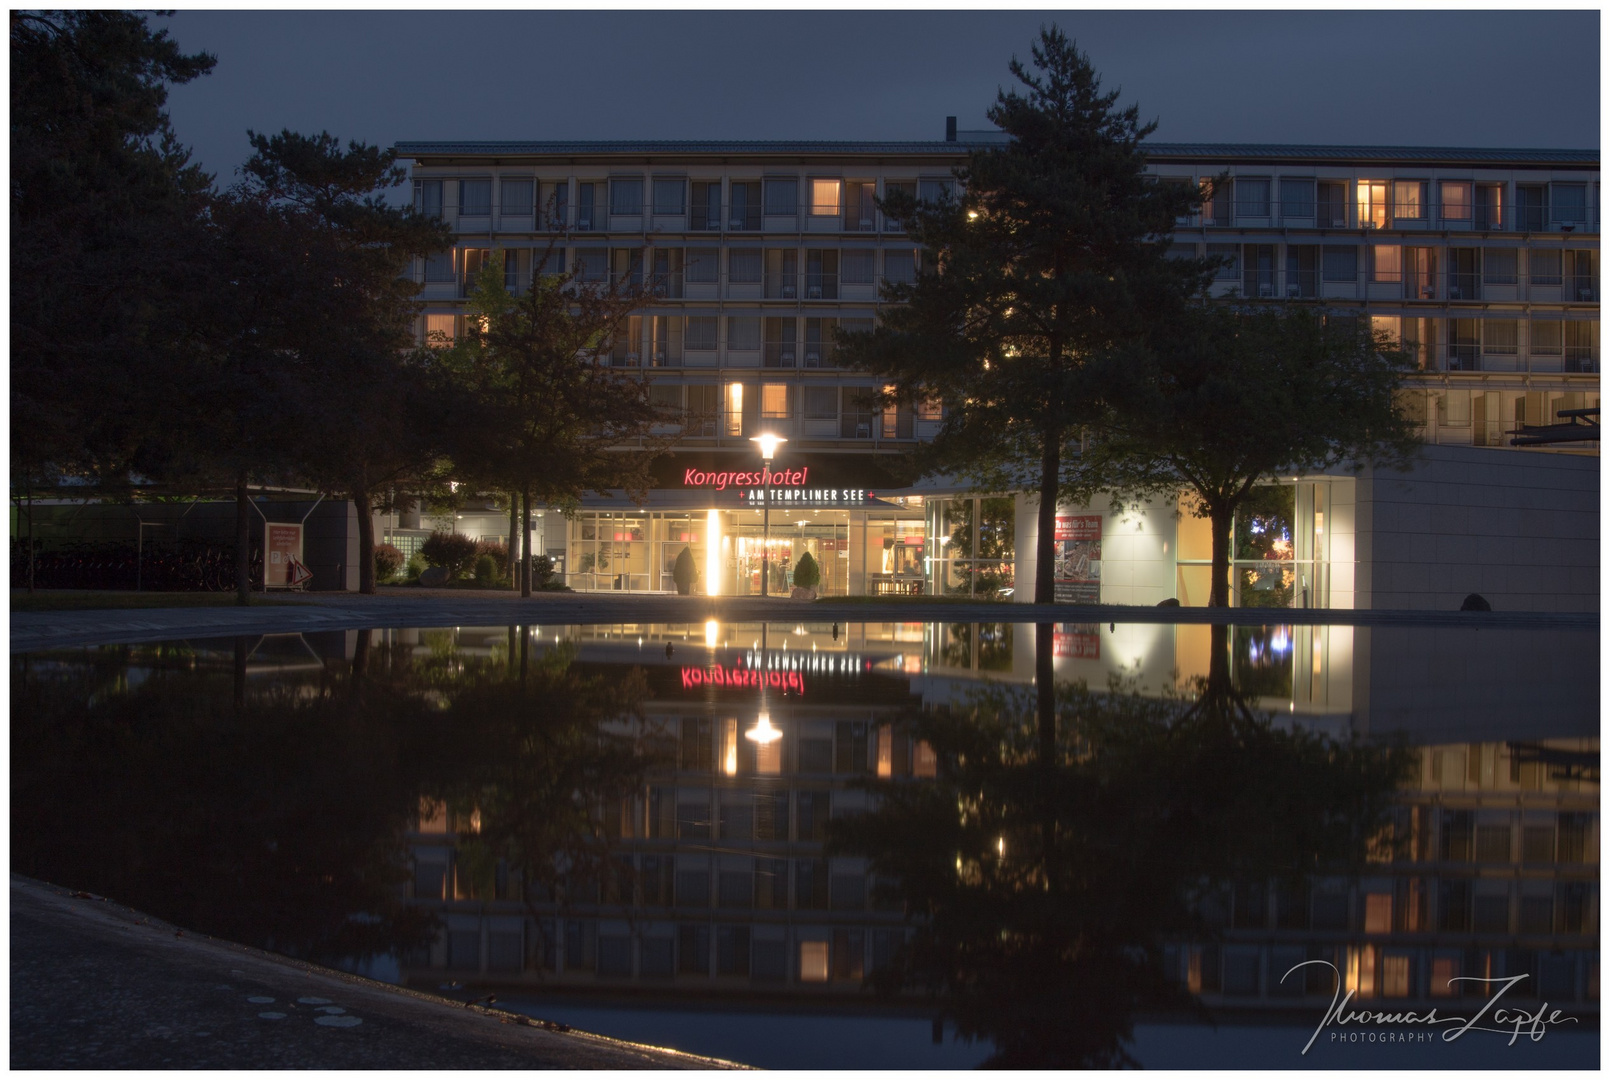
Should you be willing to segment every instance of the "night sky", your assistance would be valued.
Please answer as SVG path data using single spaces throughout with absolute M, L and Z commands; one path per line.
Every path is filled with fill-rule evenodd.
M 1160 123 L 1155 140 L 1583 148 L 1599 146 L 1599 12 L 964 12 L 344 12 L 182 12 L 152 22 L 167 26 L 183 49 L 217 54 L 215 73 L 172 93 L 170 107 L 177 133 L 223 184 L 248 153 L 245 131 L 322 130 L 387 146 L 399 140 L 488 139 L 939 139 L 949 114 L 965 129 L 989 128 L 985 115 L 1014 53 L 1025 59 L 1039 26 L 1055 20 L 1090 56 L 1108 86 Z

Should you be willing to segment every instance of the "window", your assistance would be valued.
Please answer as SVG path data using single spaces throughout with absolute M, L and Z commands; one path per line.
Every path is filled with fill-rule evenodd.
M 677 384 L 654 384 L 649 387 L 649 402 L 663 416 L 669 419 L 679 419 L 683 409 L 682 386 Z
M 715 351 L 718 346 L 717 316 L 688 316 L 684 341 L 685 349 L 691 351 Z
M 1529 353 L 1534 356 L 1561 356 L 1563 352 L 1563 320 L 1545 320 L 1533 319 L 1529 326 Z
M 1516 205 L 1519 227 L 1525 231 L 1536 231 L 1544 229 L 1547 221 L 1547 187 L 1543 185 L 1518 185 L 1516 191 Z
M 512 216 L 525 216 L 532 215 L 534 211 L 535 185 L 531 179 L 518 180 L 504 179 L 501 186 L 501 214 Z
M 546 251 L 540 256 L 533 250 L 533 274 L 555 275 L 564 273 L 566 266 L 566 250 L 562 247 L 554 247 Z
M 1269 178 L 1236 178 L 1236 217 L 1266 218 L 1270 216 L 1271 187 Z
M 445 251 L 429 255 L 425 261 L 425 282 L 450 282 L 456 280 L 454 268 L 454 257 L 452 251 Z
M 838 179 L 818 179 L 810 180 L 811 192 L 811 202 L 810 213 L 814 216 L 837 216 L 841 213 L 842 195 L 842 181 Z
M 576 217 L 576 226 L 578 230 L 591 230 L 601 227 L 602 223 L 599 219 L 599 192 L 600 184 L 589 182 L 578 183 L 578 205 Z
M 846 285 L 870 285 L 874 283 L 874 251 L 870 249 L 852 249 L 841 252 L 840 270 L 842 283 Z
M 691 228 L 697 230 L 719 230 L 721 226 L 721 182 L 693 182 L 691 186 Z
M 909 249 L 887 250 L 884 255 L 884 279 L 891 284 L 914 284 L 917 278 L 916 257 L 915 251 Z
M 618 177 L 610 179 L 610 213 L 620 215 L 641 215 L 643 208 L 643 181 L 641 177 Z
M 1483 255 L 1483 279 L 1485 284 L 1494 285 L 1514 285 L 1517 281 L 1517 271 L 1518 253 L 1516 249 L 1502 249 L 1488 248 Z
M 1588 221 L 1586 184 L 1577 183 L 1554 183 L 1552 187 L 1553 221 L 1563 224 L 1583 224 Z
M 457 317 L 452 314 L 426 314 L 426 343 L 433 346 L 444 347 L 451 345 L 456 339 L 456 327 Z
M 1227 179 L 1219 182 L 1204 181 L 1204 201 L 1202 209 L 1202 215 L 1205 222 L 1215 225 L 1228 226 L 1231 221 L 1232 200 L 1234 190 L 1233 181 Z
M 1443 181 L 1440 185 L 1439 197 L 1442 207 L 1442 220 L 1447 221 L 1471 221 L 1473 216 L 1472 185 L 1467 181 Z
M 1233 281 L 1240 278 L 1240 246 L 1235 244 L 1207 244 L 1206 249 L 1208 258 L 1222 260 L 1214 272 L 1215 280 L 1224 281 Z
M 1392 283 L 1402 281 L 1402 247 L 1395 245 L 1372 245 L 1372 281 Z
M 751 230 L 760 229 L 761 209 L 761 183 L 757 181 L 735 181 L 730 184 L 730 203 L 729 228 Z
M 1387 193 L 1389 185 L 1384 181 L 1371 181 L 1361 180 L 1356 182 L 1357 217 L 1359 228 L 1385 228 L 1388 221 Z
M 1343 182 L 1318 182 L 1317 186 L 1316 225 L 1321 228 L 1345 228 L 1348 222 L 1347 205 L 1347 185 Z
M 759 317 L 728 316 L 728 349 L 739 351 L 758 351 L 760 347 L 760 322 Z
M 1392 185 L 1392 220 L 1397 221 L 1424 221 L 1426 214 L 1426 186 L 1424 180 L 1393 180 Z
M 560 230 L 568 224 L 568 207 L 569 185 L 568 181 L 560 181 L 553 183 L 544 183 L 542 188 L 543 192 L 543 211 L 547 225 Z
M 491 179 L 460 180 L 460 214 L 466 216 L 488 216 L 491 212 Z
M 1322 270 L 1323 280 L 1327 282 L 1356 282 L 1358 273 L 1358 250 L 1356 246 L 1337 246 L 1327 245 L 1323 248 L 1322 259 Z
M 601 283 L 607 281 L 608 259 L 608 250 L 603 248 L 577 248 L 576 253 L 576 279 L 582 282 Z
M 653 213 L 657 215 L 682 215 L 685 211 L 686 180 L 680 177 L 654 177 L 653 182 Z
M 1488 319 L 1483 322 L 1483 352 L 1490 355 L 1516 356 L 1518 352 L 1518 321 L 1514 319 Z
M 1534 250 L 1528 251 L 1528 259 L 1531 284 L 1554 286 L 1562 285 L 1562 253 L 1557 250 Z
M 916 410 L 916 418 L 920 421 L 938 421 L 942 419 L 943 411 L 942 401 L 938 397 L 925 396 L 918 399 Z
M 787 384 L 767 383 L 762 386 L 761 411 L 762 417 L 766 419 L 785 419 L 789 418 L 788 399 L 788 388 Z
M 716 283 L 719 279 L 719 248 L 688 248 L 685 255 L 685 280 L 689 283 Z
M 920 202 L 932 204 L 937 203 L 944 197 L 954 195 L 954 181 L 947 179 L 925 179 L 918 182 L 917 197 Z
M 825 941 L 801 941 L 800 946 L 799 977 L 802 982 L 827 982 L 829 977 L 829 944 Z
M 762 250 L 757 248 L 735 248 L 728 251 L 728 284 L 759 284 L 762 278 Z
M 798 182 L 796 178 L 767 178 L 764 183 L 765 215 L 792 216 L 797 213 L 798 193 Z
M 875 181 L 847 181 L 844 190 L 844 230 L 849 231 L 857 231 L 868 232 L 873 231 L 875 218 Z
M 838 387 L 828 387 L 806 386 L 803 390 L 803 417 L 808 420 L 836 420 L 838 415 Z
M 725 434 L 729 436 L 742 436 L 743 385 L 739 383 L 729 383 L 727 387 L 727 393 L 725 425 Z
M 440 217 L 443 211 L 443 181 L 439 179 L 416 180 L 415 191 L 415 209 L 425 216 Z
M 1487 230 L 1495 230 L 1504 228 L 1503 217 L 1503 185 L 1485 184 L 1476 186 L 1475 224 L 1478 229 Z

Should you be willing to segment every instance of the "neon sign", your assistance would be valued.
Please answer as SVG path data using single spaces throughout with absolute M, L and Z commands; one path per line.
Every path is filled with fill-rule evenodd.
M 794 470 L 773 471 L 769 467 L 759 471 L 705 471 L 690 467 L 685 471 L 683 484 L 687 487 L 709 487 L 724 491 L 728 487 L 803 487 L 807 482 L 808 466 Z

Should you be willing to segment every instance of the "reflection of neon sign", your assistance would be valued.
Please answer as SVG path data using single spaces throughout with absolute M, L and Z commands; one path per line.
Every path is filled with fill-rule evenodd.
M 804 694 L 804 678 L 798 671 L 762 671 L 737 668 L 729 669 L 717 663 L 709 668 L 684 667 L 680 669 L 682 687 L 687 691 L 707 686 L 744 689 L 772 689 Z

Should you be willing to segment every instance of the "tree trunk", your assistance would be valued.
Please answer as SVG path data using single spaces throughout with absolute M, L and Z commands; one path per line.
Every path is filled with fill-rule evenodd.
M 532 560 L 528 542 L 522 542 L 521 597 L 530 597 L 532 592 Z M 521 521 L 523 538 L 529 538 L 531 526 L 531 496 L 528 488 L 522 492 Z
M 29 549 L 28 562 L 28 593 L 33 594 L 35 590 L 35 557 L 34 518 L 32 504 L 31 477 L 25 476 L 25 491 L 27 496 L 28 510 L 28 545 Z
M 367 674 L 368 659 L 371 643 L 371 631 L 368 627 L 358 630 L 351 670 L 353 687 L 355 691 Z
M 376 593 L 374 529 L 370 494 L 365 487 L 355 487 L 351 493 L 357 512 L 357 520 L 359 551 L 359 593 L 372 595 Z
M 1212 531 L 1212 577 L 1209 601 L 1209 607 L 1230 607 L 1230 554 L 1232 510 L 1215 506 L 1210 508 L 1209 520 Z
M 1043 439 L 1042 470 L 1040 481 L 1040 501 L 1037 529 L 1036 573 L 1034 601 L 1037 605 L 1053 603 L 1055 599 L 1054 569 L 1055 561 L 1055 524 L 1060 468 L 1060 429 L 1052 425 L 1041 434 Z
M 248 652 L 248 640 L 243 636 L 236 636 L 233 641 L 233 699 L 234 709 L 238 713 L 244 709 Z
M 506 557 L 512 589 L 520 590 L 523 577 L 521 571 L 521 561 L 525 538 L 519 535 L 519 500 L 517 495 L 510 492 L 511 499 L 508 546 Z
M 1056 723 L 1053 660 L 1054 656 L 1054 623 L 1038 623 L 1035 627 L 1035 641 L 1037 708 L 1037 727 L 1040 763 L 1045 766 L 1054 765 L 1056 760 Z
M 236 492 L 237 511 L 236 520 L 236 604 L 245 607 L 250 602 L 251 580 L 250 546 L 251 532 L 251 508 L 246 470 L 241 469 L 237 475 Z

